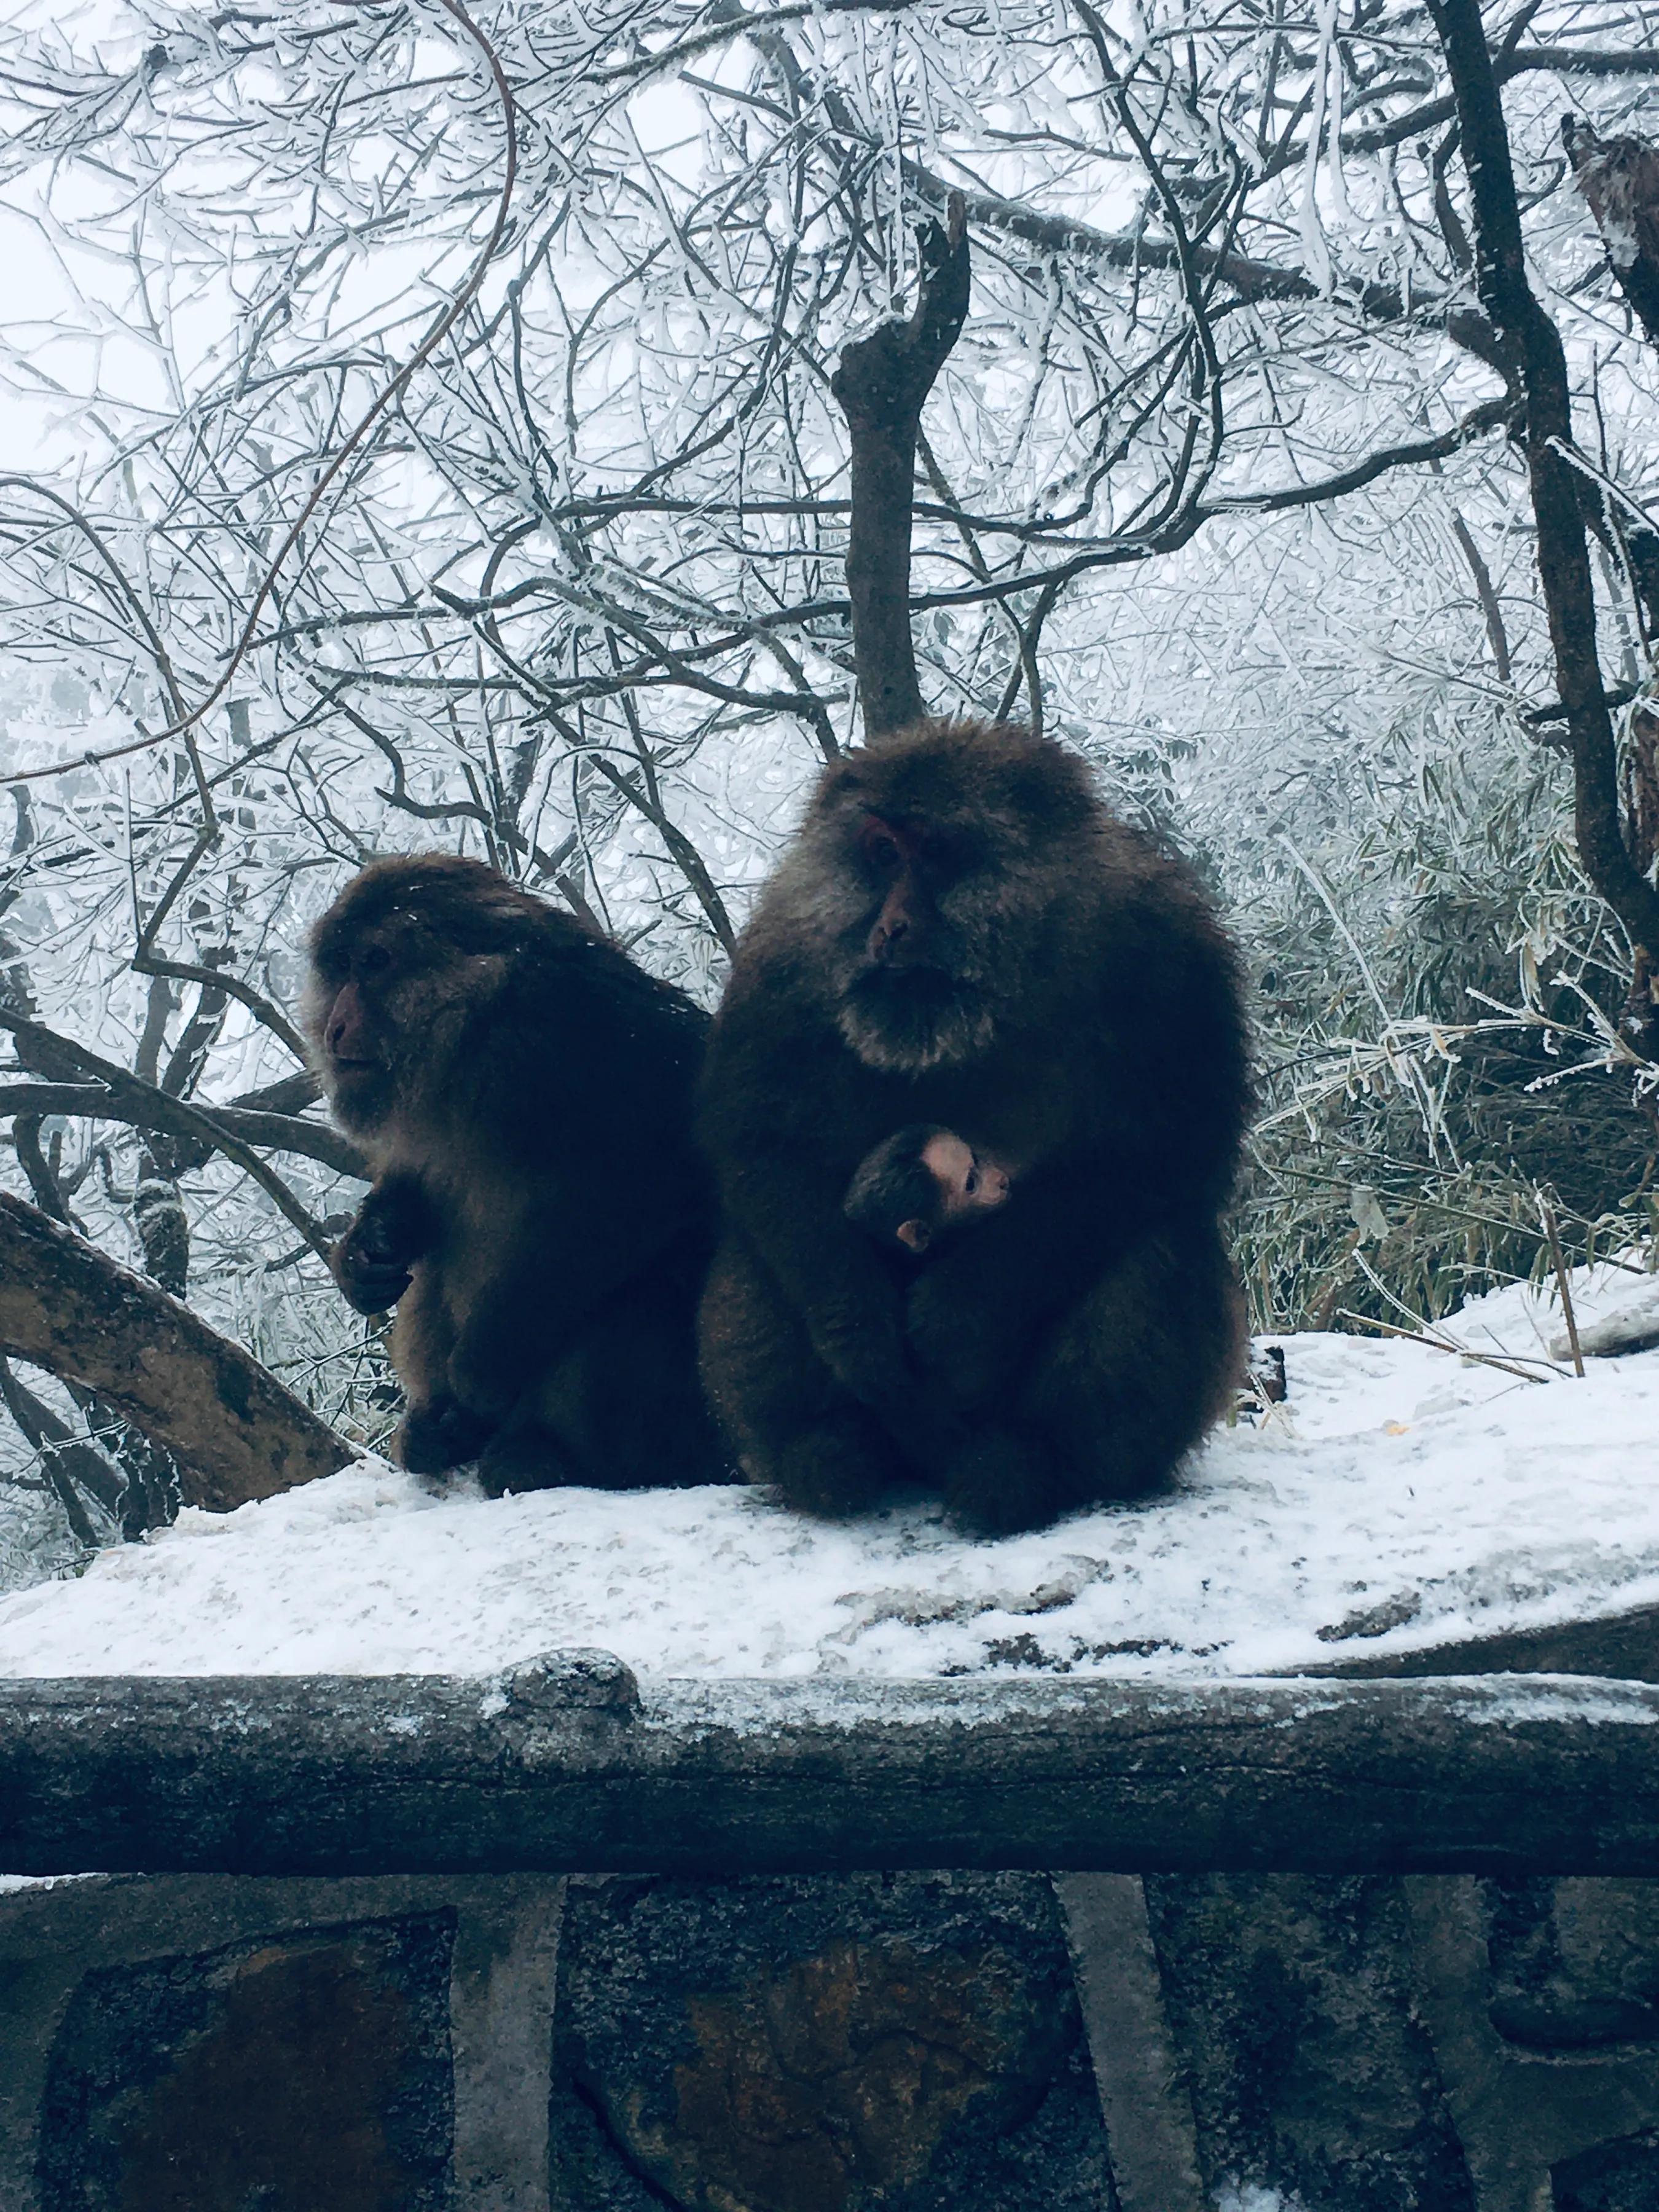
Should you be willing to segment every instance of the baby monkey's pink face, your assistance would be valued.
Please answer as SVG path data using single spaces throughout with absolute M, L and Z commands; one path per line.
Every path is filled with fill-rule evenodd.
M 1010 1179 L 1006 1171 L 975 1152 L 966 1141 L 953 1133 L 943 1133 L 930 1139 L 921 1152 L 922 1162 L 933 1178 L 939 1192 L 940 1226 L 955 1224 L 1000 1205 L 1009 1194 Z

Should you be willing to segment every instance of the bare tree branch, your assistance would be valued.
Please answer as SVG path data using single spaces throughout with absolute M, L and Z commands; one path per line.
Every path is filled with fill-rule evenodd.
M 190 1111 L 202 1121 L 216 1124 L 241 1143 L 313 1158 L 340 1174 L 369 1181 L 369 1167 L 360 1150 L 343 1133 L 322 1122 L 228 1105 L 214 1107 L 192 1102 Z M 103 1085 L 86 1084 L 7 1083 L 0 1070 L 0 1119 L 13 1115 L 36 1116 L 60 1115 L 105 1121 L 180 1137 L 181 1127 L 171 1112 L 158 1113 L 136 1095 L 118 1097 Z M 188 1155 L 179 1163 L 178 1171 L 185 1173 L 192 1164 Z M 210 1147 L 200 1146 L 203 1158 Z
M 255 1181 L 325 1263 L 332 1243 L 284 1182 L 232 1130 L 216 1121 L 210 1112 L 166 1093 L 42 1025 L 0 1006 L 0 1028 L 12 1032 L 21 1059 L 50 1078 L 90 1076 L 103 1085 L 114 1099 L 127 1103 L 145 1117 L 138 1125 L 204 1143 L 224 1154 Z
M 300 541 L 325 495 L 373 430 L 451 332 L 477 295 L 506 230 L 517 175 L 518 144 L 514 92 L 496 52 L 459 0 L 437 2 L 480 50 L 492 76 L 501 103 L 505 137 L 503 177 L 492 227 L 463 286 L 439 311 L 419 344 L 331 455 L 277 548 L 253 594 L 230 653 L 213 686 L 192 709 L 177 714 L 166 728 L 84 757 L 0 775 L 0 782 L 22 783 L 54 776 L 93 759 L 101 764 L 147 750 L 171 737 L 187 734 L 226 693 L 256 638 L 263 611 L 275 592 L 281 568 Z
M 83 1489 L 112 1516 L 118 1510 L 125 1483 L 112 1465 L 85 1437 L 78 1437 L 16 1375 L 9 1360 L 0 1357 L 0 1399 L 39 1457 L 46 1480 L 57 1497 L 76 1540 L 91 1549 L 99 1540 L 79 1493 Z

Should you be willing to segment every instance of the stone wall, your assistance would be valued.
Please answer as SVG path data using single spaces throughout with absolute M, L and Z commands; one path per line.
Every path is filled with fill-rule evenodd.
M 1659 2212 L 1659 1884 L 1575 1879 L 1508 1887 L 1468 1880 L 914 1874 L 692 1882 L 658 1878 L 283 1881 L 211 1877 L 93 1878 L 0 1893 L 0 2204 L 6 2212 L 1194 2212 L 1218 2204 L 1357 2212 Z

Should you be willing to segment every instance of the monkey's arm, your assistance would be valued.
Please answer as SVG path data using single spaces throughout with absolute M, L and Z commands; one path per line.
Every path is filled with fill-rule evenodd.
M 847 1222 L 841 1210 L 842 1191 L 822 1177 L 800 1172 L 774 1156 L 759 1156 L 728 1170 L 722 1184 L 726 1209 L 803 1326 L 817 1357 L 847 1392 L 872 1411 L 900 1446 L 923 1466 L 947 1458 L 961 1439 L 956 1421 L 921 1384 L 905 1341 L 903 1304 L 899 1288 L 867 1237 Z
M 366 1196 L 352 1224 L 330 1253 L 330 1267 L 341 1292 L 354 1310 L 367 1315 L 380 1314 L 396 1304 L 410 1285 L 410 1266 L 432 1247 L 436 1233 L 435 1217 L 416 1176 L 394 1173 L 375 1185 Z
M 1067 1170 L 1036 1174 L 1021 1184 L 998 1213 L 968 1230 L 925 1266 L 908 1291 L 906 1308 L 906 1334 L 918 1367 L 941 1387 L 949 1402 L 964 1412 L 985 1404 L 1008 1387 L 1042 1325 L 1081 1295 L 1125 1240 L 1124 1204 L 1108 1205 L 1106 1179 Z

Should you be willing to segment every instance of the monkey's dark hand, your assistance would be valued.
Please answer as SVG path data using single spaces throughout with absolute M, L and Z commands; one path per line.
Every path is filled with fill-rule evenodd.
M 431 1246 L 433 1233 L 430 1208 L 413 1178 L 393 1177 L 370 1192 L 352 1225 L 330 1254 L 330 1267 L 338 1286 L 352 1310 L 366 1315 L 380 1314 L 396 1304 L 410 1284 L 410 1264 Z
M 412 1279 L 407 1266 L 400 1260 L 374 1249 L 371 1243 L 360 1235 L 360 1224 L 346 1233 L 330 1255 L 330 1268 L 346 1303 L 356 1312 L 368 1316 L 378 1315 L 393 1306 L 409 1287 Z

